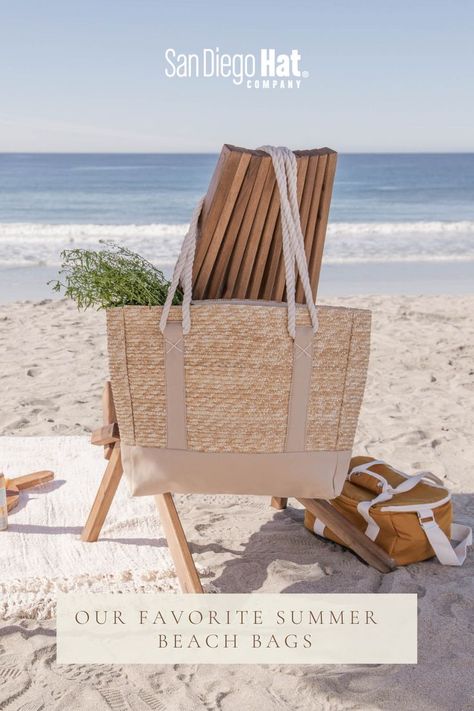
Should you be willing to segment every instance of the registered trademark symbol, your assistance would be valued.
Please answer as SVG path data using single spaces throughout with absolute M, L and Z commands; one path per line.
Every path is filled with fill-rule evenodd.
M 304 78 L 308 78 L 309 76 L 309 71 L 305 70 L 303 70 L 302 73 L 302 77 Z

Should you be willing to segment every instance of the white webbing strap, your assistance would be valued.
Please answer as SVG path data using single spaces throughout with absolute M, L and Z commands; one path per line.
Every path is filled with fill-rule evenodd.
M 319 328 L 316 308 L 313 298 L 301 227 L 297 195 L 297 166 L 296 157 L 292 151 L 284 147 L 262 146 L 261 150 L 269 154 L 272 160 L 280 196 L 282 233 L 288 315 L 288 332 L 294 340 L 296 336 L 296 277 L 295 262 L 298 269 L 305 296 L 306 303 L 314 332 Z M 173 299 L 180 282 L 183 289 L 183 302 L 182 306 L 183 322 L 183 334 L 188 334 L 191 325 L 190 308 L 192 297 L 192 274 L 198 229 L 198 223 L 204 201 L 202 197 L 193 213 L 190 225 L 182 244 L 181 251 L 175 266 L 173 276 L 160 319 L 160 331 L 164 332 Z
M 371 540 L 375 540 L 380 530 L 379 526 L 369 513 L 370 508 L 374 506 L 375 504 L 384 502 L 392 498 L 392 494 L 387 491 L 370 500 L 360 502 L 357 506 L 358 513 L 364 518 L 367 523 L 367 527 L 365 533 Z
M 390 500 L 393 496 L 410 490 L 422 481 L 427 484 L 439 488 L 444 488 L 443 482 L 430 472 L 422 471 L 412 477 L 396 469 L 382 460 L 374 460 L 353 468 L 348 475 L 349 481 L 360 472 L 370 475 L 379 481 L 381 488 L 381 493 L 373 499 L 360 502 L 357 507 L 359 513 L 368 523 L 365 533 L 371 540 L 375 540 L 379 532 L 380 528 L 369 512 L 374 505 Z M 451 539 L 457 542 L 457 546 L 453 546 L 449 539 L 437 523 L 431 509 L 422 507 L 417 513 L 420 523 L 439 562 L 444 565 L 459 566 L 464 563 L 467 553 L 467 547 L 472 544 L 472 531 L 470 527 L 455 523 L 451 524 Z M 383 464 L 403 476 L 405 480 L 393 489 L 385 478 L 375 472 L 370 471 L 370 467 L 378 464 Z
M 326 527 L 324 523 L 319 519 L 315 518 L 313 526 L 313 531 L 318 535 L 325 537 L 324 532 Z
M 430 485 L 438 487 L 443 487 L 442 482 L 429 472 L 423 471 L 415 475 L 410 476 L 396 469 L 382 460 L 374 460 L 354 467 L 349 473 L 348 478 L 350 480 L 359 473 L 363 473 L 369 475 L 378 480 L 381 489 L 381 493 L 373 499 L 360 502 L 357 506 L 357 510 L 367 523 L 367 527 L 365 533 L 371 540 L 375 540 L 380 530 L 379 526 L 370 514 L 370 509 L 377 504 L 385 502 L 393 498 L 394 495 L 406 492 L 412 489 L 423 480 Z M 393 488 L 383 476 L 370 470 L 370 467 L 382 464 L 396 472 L 405 477 L 405 481 L 401 482 L 397 487 Z
M 394 467 L 383 460 L 372 460 L 352 468 L 348 475 L 348 479 L 351 479 L 352 475 L 356 475 L 359 473 L 364 473 L 375 478 L 389 486 L 388 482 L 383 476 L 372 471 L 370 468 L 376 465 L 384 465 L 392 471 L 400 475 L 409 481 L 413 481 L 414 477 Z M 445 488 L 443 482 L 435 475 L 429 471 L 421 471 L 417 476 L 424 480 L 424 483 L 439 488 Z M 413 487 L 408 488 L 403 490 L 408 490 Z
M 460 566 L 464 563 L 467 553 L 467 547 L 472 544 L 472 530 L 469 526 L 453 523 L 451 526 L 451 538 L 458 543 L 454 546 L 435 520 L 433 513 L 430 509 L 418 511 L 419 521 L 439 562 L 443 565 Z

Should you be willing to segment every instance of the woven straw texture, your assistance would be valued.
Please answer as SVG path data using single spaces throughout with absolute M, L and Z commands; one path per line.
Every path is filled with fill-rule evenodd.
M 189 450 L 211 452 L 284 452 L 286 436 L 293 361 L 293 342 L 287 332 L 287 312 L 285 306 L 203 301 L 192 306 L 192 329 L 184 339 L 187 443 Z M 319 331 L 314 335 L 311 386 L 307 410 L 306 451 L 351 450 L 364 390 L 368 363 L 370 335 L 370 311 L 329 307 L 318 307 Z M 164 340 L 158 326 L 162 307 L 127 307 L 107 310 L 108 349 L 113 392 L 122 441 L 126 444 L 165 448 L 167 440 Z M 297 309 L 297 325 L 310 325 L 309 315 L 304 305 Z M 169 321 L 181 320 L 181 307 L 171 307 Z

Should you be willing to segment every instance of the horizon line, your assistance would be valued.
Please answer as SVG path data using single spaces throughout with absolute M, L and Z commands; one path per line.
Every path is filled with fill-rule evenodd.
M 212 151 L 187 151 L 183 150 L 175 151 L 158 151 L 154 150 L 150 151 L 51 151 L 8 151 L 0 150 L 0 155 L 203 155 L 219 155 L 220 150 Z M 474 149 L 466 150 L 401 150 L 397 151 L 381 150 L 347 150 L 335 151 L 340 155 L 467 155 L 474 154 Z

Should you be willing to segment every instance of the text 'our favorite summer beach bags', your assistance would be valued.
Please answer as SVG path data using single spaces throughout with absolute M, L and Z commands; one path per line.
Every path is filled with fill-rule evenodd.
M 459 566 L 465 561 L 468 546 L 472 544 L 472 530 L 467 526 L 453 523 L 453 513 L 450 493 L 439 479 L 429 472 L 421 472 L 415 475 L 408 475 L 379 460 L 368 457 L 354 457 L 351 461 L 348 476 L 341 493 L 331 504 L 386 551 L 400 566 L 425 560 L 436 556 L 441 564 Z M 334 533 L 309 512 L 305 510 L 305 527 L 312 531 L 338 543 L 343 543 Z
M 269 494 L 279 496 L 333 498 L 340 493 L 349 466 L 351 451 L 367 374 L 370 334 L 370 312 L 364 310 L 315 306 L 311 289 L 296 196 L 296 158 L 288 149 L 263 148 L 272 156 L 280 195 L 283 248 L 286 279 L 287 305 L 280 302 L 207 300 L 191 302 L 193 264 L 202 200 L 196 209 L 177 261 L 166 304 L 162 307 L 129 306 L 107 310 L 108 344 L 112 387 L 119 427 L 124 471 L 133 495 L 145 495 L 169 492 Z M 295 304 L 296 265 L 304 288 L 306 305 Z M 183 289 L 183 306 L 170 306 L 179 282 Z

